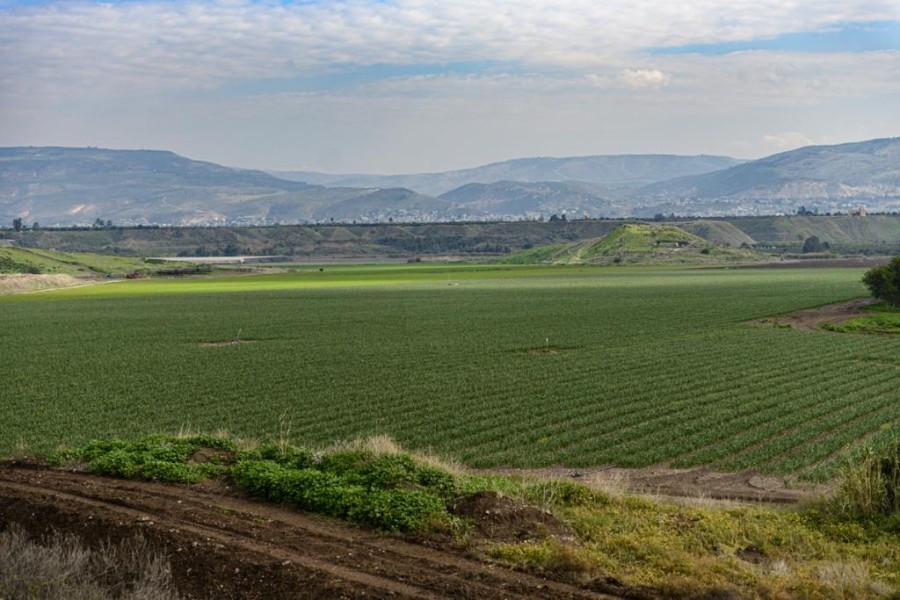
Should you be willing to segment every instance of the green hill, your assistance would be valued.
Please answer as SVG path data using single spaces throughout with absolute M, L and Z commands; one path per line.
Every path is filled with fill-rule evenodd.
M 140 258 L 111 256 L 82 253 L 66 253 L 40 249 L 29 249 L 13 247 L 0 247 L 0 274 L 63 274 L 77 276 L 90 276 L 111 273 L 124 273 L 151 267 L 151 264 Z
M 699 221 L 680 222 L 677 227 L 711 242 L 735 247 L 739 247 L 745 244 L 751 246 L 757 242 L 751 237 L 726 220 L 697 220 Z
M 708 241 L 698 236 L 671 225 L 623 224 L 606 236 L 573 243 L 568 245 L 536 248 L 511 255 L 504 262 L 517 263 L 580 264 L 713 264 L 754 261 L 762 258 L 751 250 L 738 249 Z

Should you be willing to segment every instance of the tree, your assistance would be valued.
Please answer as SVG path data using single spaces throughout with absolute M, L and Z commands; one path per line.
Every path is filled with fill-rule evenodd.
M 17 218 L 13 220 L 13 225 L 14 229 L 18 232 L 23 230 L 24 226 L 23 219 L 21 218 Z
M 826 242 L 821 242 L 818 236 L 813 235 L 807 238 L 804 242 L 802 249 L 803 253 L 813 253 L 826 251 L 830 249 L 830 245 Z
M 887 264 L 874 267 L 867 271 L 863 276 L 862 281 L 872 294 L 876 298 L 883 301 L 890 306 L 895 307 L 900 307 L 900 256 L 894 258 Z

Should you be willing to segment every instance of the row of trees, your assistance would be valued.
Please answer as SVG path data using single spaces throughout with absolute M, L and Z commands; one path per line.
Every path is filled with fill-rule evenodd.
M 29 227 L 23 218 L 15 218 L 12 222 L 13 229 L 17 232 L 32 230 L 36 231 L 41 229 L 40 223 L 36 221 Z M 114 227 L 112 220 L 105 220 L 98 218 L 92 223 L 91 228 L 96 229 L 110 229 Z

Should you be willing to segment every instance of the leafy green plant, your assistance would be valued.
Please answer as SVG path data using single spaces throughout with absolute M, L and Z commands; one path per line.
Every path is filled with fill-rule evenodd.
M 209 461 L 189 463 L 190 459 L 201 449 L 210 449 L 230 453 L 236 452 L 237 446 L 233 441 L 220 437 L 205 435 L 181 438 L 168 436 L 154 436 L 137 440 L 96 440 L 79 449 L 61 451 L 48 456 L 48 464 L 57 465 L 74 462 L 86 463 L 88 471 L 112 476 L 184 483 L 196 482 L 208 477 L 224 473 L 225 469 L 214 453 Z

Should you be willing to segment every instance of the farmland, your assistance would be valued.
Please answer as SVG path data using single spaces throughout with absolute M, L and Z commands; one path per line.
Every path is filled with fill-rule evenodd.
M 750 326 L 743 322 L 864 295 L 859 269 L 686 269 L 406 265 L 312 268 L 274 275 L 125 282 L 0 299 L 0 364 L 2 368 L 0 454 L 49 451 L 64 443 L 74 445 L 96 437 L 131 437 L 186 428 L 260 438 L 282 435 L 302 443 L 321 444 L 362 435 L 387 433 L 407 447 L 434 450 L 474 466 L 699 465 L 819 479 L 830 477 L 842 450 L 863 439 L 879 444 L 896 434 L 900 413 L 896 400 L 899 341 L 894 337 L 799 331 L 789 328 Z

